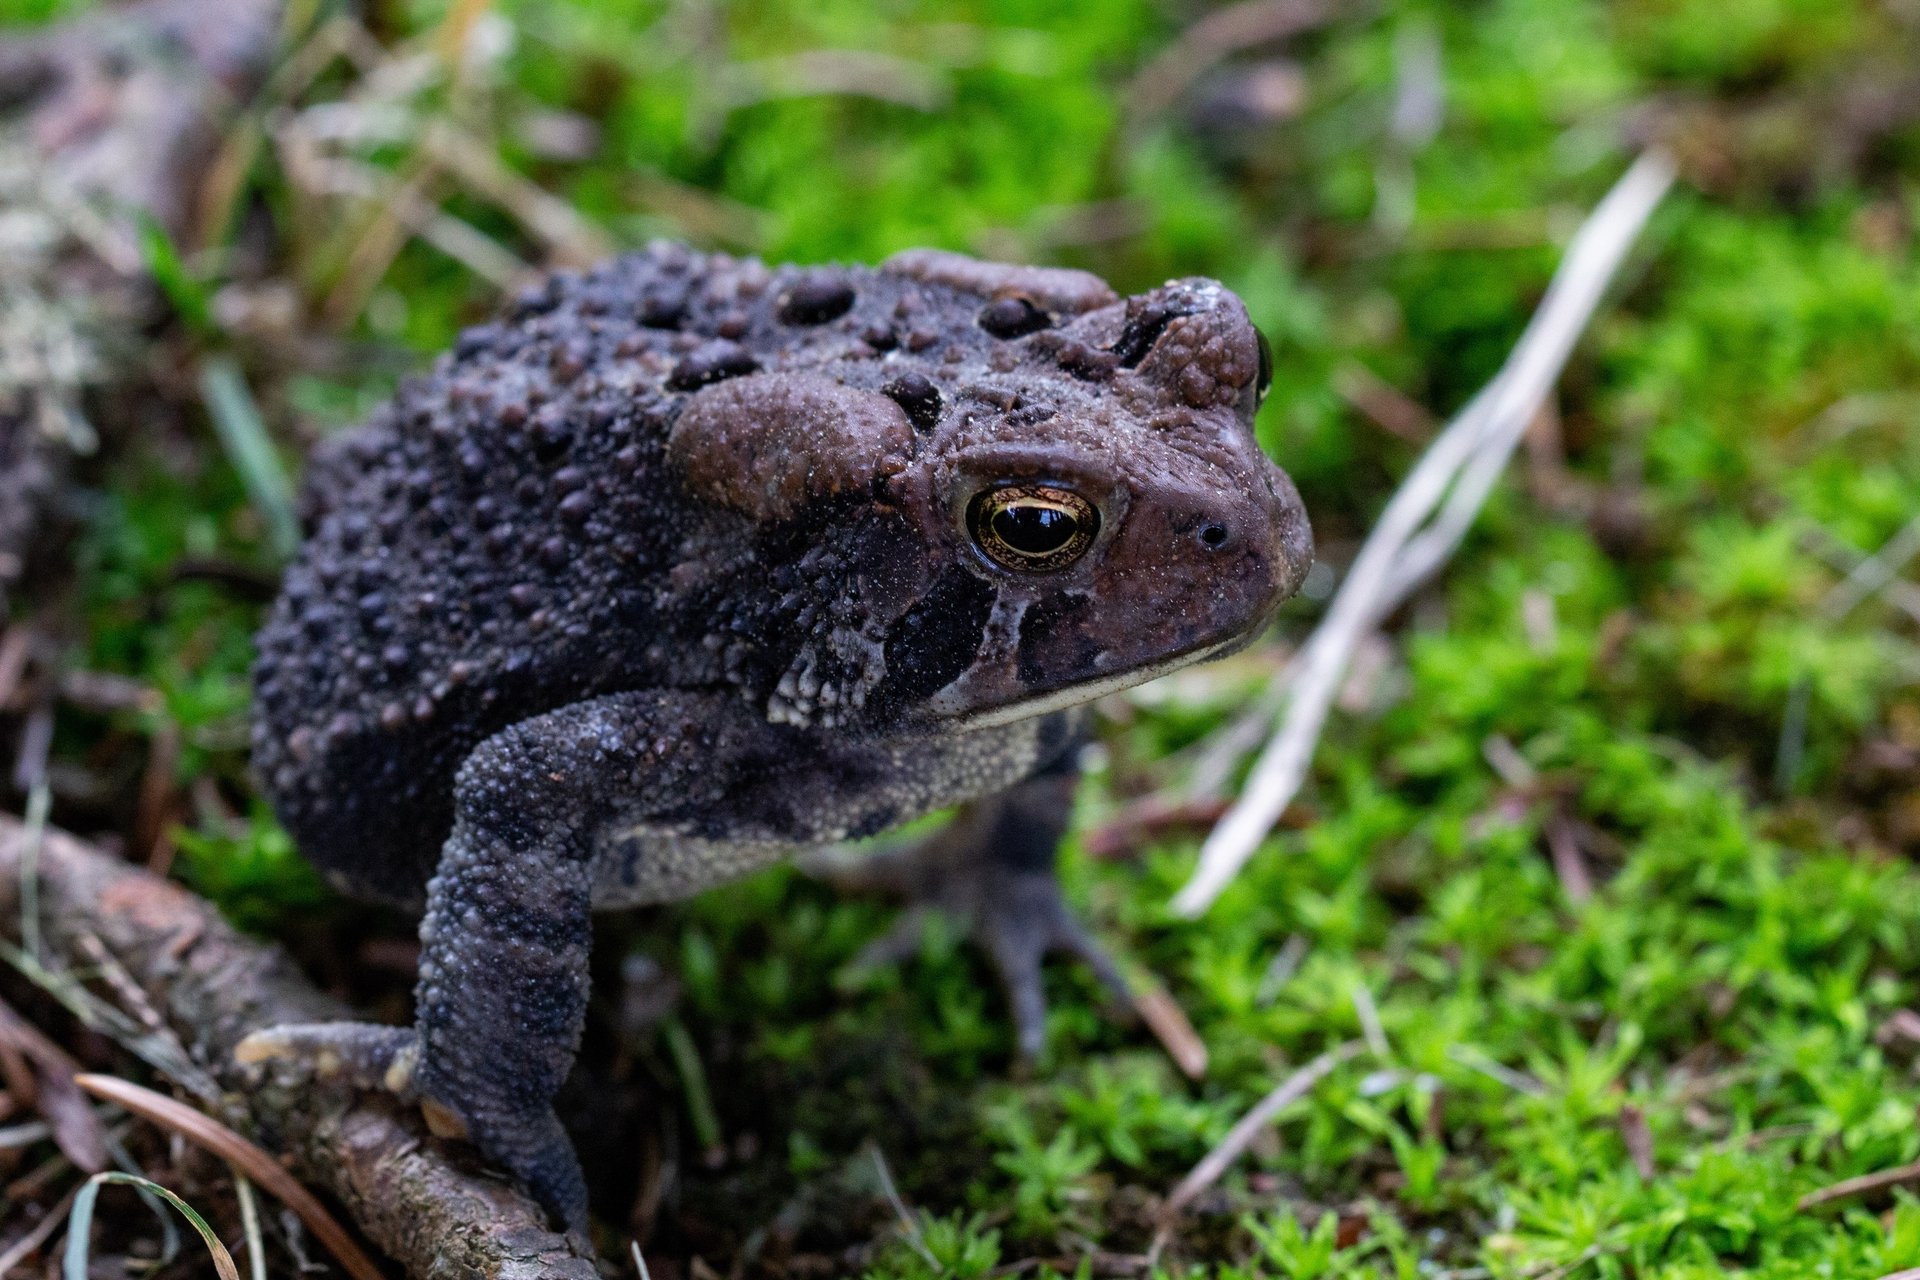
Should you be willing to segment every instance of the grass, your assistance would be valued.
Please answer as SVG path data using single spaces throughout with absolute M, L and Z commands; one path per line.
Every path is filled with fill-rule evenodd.
M 834 976 L 885 919 L 783 870 L 656 915 L 633 942 L 673 972 L 728 1154 L 718 1170 L 687 1160 L 680 1202 L 649 1246 L 719 1267 L 761 1227 L 790 1252 L 881 1276 L 982 1275 L 1023 1259 L 1073 1275 L 1093 1249 L 1136 1256 L 1153 1238 L 1152 1206 L 1280 1077 L 1378 1019 L 1378 1044 L 1293 1107 L 1174 1235 L 1160 1274 L 1282 1277 L 1869 1278 L 1920 1265 L 1920 1201 L 1898 1188 L 1803 1211 L 1803 1195 L 1920 1157 L 1914 1042 L 1886 1029 L 1920 994 L 1920 664 L 1913 621 L 1876 596 L 1840 615 L 1824 607 L 1845 571 L 1831 547 L 1873 552 L 1920 509 L 1920 270 L 1913 253 L 1920 131 L 1889 130 L 1844 164 L 1767 139 L 1822 134 L 1822 102 L 1919 40 L 1900 6 L 1808 0 L 1507 0 L 1379 6 L 1295 42 L 1305 109 L 1253 129 L 1127 112 L 1128 79 L 1182 31 L 1184 7 L 1123 0 L 1060 3 L 663 5 L 635 0 L 502 1 L 496 60 L 425 90 L 416 107 L 484 135 L 504 159 L 623 244 L 664 233 L 780 258 L 869 260 L 918 242 L 1092 267 L 1128 291 L 1176 274 L 1215 274 L 1241 293 L 1276 349 L 1261 438 L 1296 478 L 1337 565 L 1416 453 L 1341 394 L 1356 364 L 1444 415 L 1496 368 L 1544 284 L 1562 235 L 1630 158 L 1624 120 L 1664 102 L 1695 185 L 1672 198 L 1564 381 L 1556 412 L 1563 453 L 1517 469 L 1449 574 L 1393 628 L 1384 666 L 1330 730 L 1303 801 L 1309 823 L 1280 835 L 1202 922 L 1178 922 L 1164 906 L 1192 865 L 1194 837 L 1161 837 L 1122 861 L 1068 851 L 1069 887 L 1105 936 L 1168 983 L 1213 1053 L 1207 1079 L 1190 1085 L 1135 1031 L 1109 1025 L 1084 974 L 1052 973 L 1051 1060 L 1017 1079 L 999 1001 L 978 959 L 937 934 L 907 968 L 847 990 Z M 133 675 L 161 690 L 163 712 L 62 717 L 63 759 L 177 725 L 179 788 L 222 803 L 182 809 L 185 873 L 262 929 L 310 911 L 319 893 L 250 791 L 242 751 L 251 604 L 172 571 L 184 556 L 273 567 L 268 530 L 203 418 L 189 447 L 131 447 L 107 465 L 81 555 L 76 664 Z M 366 360 L 292 369 L 221 334 L 175 338 L 196 359 L 235 346 L 289 461 L 490 306 L 494 290 L 429 246 L 409 242 L 341 327 Z M 1081 803 L 1083 832 L 1169 777 L 1162 761 L 1221 722 L 1270 667 L 1250 660 L 1121 707 Z M 1428 145 L 1395 142 L 1387 126 L 1409 48 L 1439 48 L 1446 114 Z M 285 264 L 312 326 L 344 269 L 326 240 L 294 242 Z M 867 51 L 866 93 L 789 95 L 816 49 Z M 910 1244 L 864 1180 L 866 1142 L 881 1143 L 918 1232 Z M 445 207 L 519 253 L 540 254 L 507 211 L 452 190 Z M 436 32 L 447 6 L 387 0 L 371 19 L 389 41 Z M 1598 888 L 1575 902 L 1546 852 L 1552 830 L 1575 831 Z M 677 1054 L 644 1052 L 671 1130 L 687 1128 Z M 269 213 L 295 204 L 287 176 L 262 152 L 246 190 Z M 587 150 L 563 158 L 532 143 L 539 123 L 595 121 Z M 185 256 L 203 288 L 228 284 L 220 253 Z M 1306 599 L 1286 611 L 1277 640 L 1298 640 L 1318 609 Z M 47 17 L 45 0 L 0 0 L 0 21 Z M 1277 987 L 1269 966 L 1294 936 L 1305 956 Z M 1381 203 L 1396 164 L 1412 183 L 1404 210 Z M 304 100 L 349 92 L 336 71 Z M 398 169 L 401 145 L 364 157 Z

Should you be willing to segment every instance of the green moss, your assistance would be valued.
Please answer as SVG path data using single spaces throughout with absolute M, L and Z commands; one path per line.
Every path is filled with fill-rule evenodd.
M 904 968 L 849 985 L 840 971 L 887 918 L 783 870 L 657 914 L 645 945 L 677 974 L 723 1128 L 760 1144 L 731 1171 L 684 1170 L 690 1201 L 735 1246 L 875 1140 L 885 1147 L 922 1239 L 848 1216 L 836 1238 L 873 1277 L 959 1274 L 1152 1244 L 1152 1206 L 1275 1082 L 1322 1050 L 1378 1031 L 1385 1039 L 1293 1106 L 1174 1234 L 1158 1274 L 1361 1278 L 1433 1273 L 1669 1280 L 1877 1276 L 1920 1264 L 1920 1204 L 1902 1195 L 1799 1212 L 1806 1192 L 1920 1156 L 1912 1046 L 1875 1033 L 1920 994 L 1920 886 L 1910 828 L 1860 778 L 1865 748 L 1913 742 L 1914 625 L 1881 596 L 1831 609 L 1845 548 L 1871 553 L 1920 509 L 1920 270 L 1911 252 L 1911 137 L 1852 169 L 1812 162 L 1790 200 L 1675 193 L 1568 372 L 1557 398 L 1565 467 L 1548 493 L 1515 470 L 1439 587 L 1397 624 L 1370 710 L 1336 714 L 1302 800 L 1310 824 L 1278 834 L 1202 922 L 1176 921 L 1165 904 L 1193 865 L 1193 837 L 1162 835 L 1128 862 L 1068 854 L 1068 889 L 1122 953 L 1166 982 L 1212 1052 L 1204 1081 L 1180 1078 L 1139 1031 L 1104 1020 L 1095 983 L 1064 965 L 1050 973 L 1052 1056 L 1022 1080 L 987 967 L 938 928 Z M 1347 403 L 1356 364 L 1443 417 L 1494 372 L 1540 296 L 1568 230 L 1628 160 L 1618 121 L 1648 95 L 1797 102 L 1902 47 L 1890 6 L 1786 0 L 1502 0 L 1393 6 L 1293 42 L 1308 94 L 1301 114 L 1231 138 L 1128 115 L 1129 83 L 1178 33 L 1175 9 L 1151 3 L 768 3 L 700 8 L 632 0 L 499 4 L 514 37 L 486 84 L 422 94 L 624 243 L 659 233 L 776 257 L 870 259 L 915 242 L 1084 265 L 1129 288 L 1210 272 L 1241 291 L 1277 353 L 1261 437 L 1298 480 L 1333 559 L 1364 530 L 1416 453 Z M 259 923 L 313 890 L 249 794 L 241 748 L 250 603 L 172 571 L 184 556 L 265 564 L 260 525 L 208 433 L 190 444 L 134 449 L 104 474 L 81 553 L 79 662 L 155 685 L 165 711 L 62 722 L 66 758 L 168 721 L 183 730 L 182 780 L 209 777 L 249 816 L 182 836 L 189 878 Z M 346 423 L 493 301 L 489 288 L 427 245 L 407 245 L 348 334 L 369 359 L 289 378 L 261 369 L 262 397 L 315 431 Z M 1247 700 L 1260 667 L 1189 699 L 1142 699 L 1109 734 L 1081 811 L 1097 824 Z M 1424 30 L 1441 41 L 1446 111 L 1432 143 L 1403 162 L 1412 182 L 1404 223 L 1377 213 L 1397 52 Z M 513 126 L 536 108 L 587 114 L 601 131 L 584 159 L 541 158 Z M 868 57 L 864 92 L 793 94 L 794 57 L 827 48 Z M 1572 824 L 1597 892 L 1576 902 L 1546 853 L 1547 833 Z M 341 268 L 340 246 L 297 248 L 286 272 L 322 300 Z M 510 217 L 470 195 L 450 207 L 505 245 L 539 256 Z M 386 4 L 395 31 L 428 32 L 447 7 Z M 255 179 L 265 209 L 286 207 L 286 178 L 265 161 Z M 46 17 L 46 0 L 0 0 L 0 21 Z M 1319 606 L 1298 602 L 1280 628 L 1297 641 Z M 1299 963 L 1279 981 L 1272 963 L 1292 937 Z

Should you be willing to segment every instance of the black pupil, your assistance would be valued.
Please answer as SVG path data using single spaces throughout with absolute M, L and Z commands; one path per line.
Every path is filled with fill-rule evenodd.
M 992 523 L 993 532 L 1005 544 L 1018 553 L 1038 556 L 1054 552 L 1065 546 L 1075 535 L 1078 523 L 1072 515 L 1055 507 L 1034 504 L 1004 506 L 993 514 Z

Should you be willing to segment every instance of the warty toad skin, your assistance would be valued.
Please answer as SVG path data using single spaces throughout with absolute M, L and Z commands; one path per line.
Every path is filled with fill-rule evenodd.
M 1246 643 L 1299 583 L 1311 560 L 1310 530 L 1294 487 L 1256 446 L 1251 421 L 1270 374 L 1266 348 L 1237 297 L 1212 280 L 1186 279 L 1122 300 L 1095 276 L 909 250 L 876 267 L 782 267 L 661 245 L 529 291 L 312 464 L 306 542 L 258 639 L 254 762 L 276 810 L 304 853 L 346 892 L 424 908 L 416 1025 L 279 1027 L 247 1042 L 248 1057 L 299 1055 L 423 1103 L 440 1127 L 463 1131 L 571 1227 L 585 1223 L 585 1186 L 550 1102 L 572 1063 L 585 1014 L 590 911 L 681 898 L 790 854 L 874 833 L 951 804 L 967 805 L 952 828 L 874 872 L 963 910 L 1009 984 L 1022 1048 L 1041 1046 L 1040 957 L 1065 948 L 1119 979 L 1062 905 L 1051 868 L 1070 803 L 1080 711 L 1088 700 Z

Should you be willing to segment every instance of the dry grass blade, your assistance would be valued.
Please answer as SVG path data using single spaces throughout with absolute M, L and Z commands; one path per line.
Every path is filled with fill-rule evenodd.
M 870 1140 L 865 1147 L 870 1158 L 879 1184 L 898 1220 L 904 1239 L 936 1272 L 940 1264 L 926 1246 L 920 1226 L 900 1196 L 883 1153 L 877 1143 Z
M 493 147 L 441 120 L 434 120 L 423 132 L 419 143 L 423 154 L 467 189 L 492 202 L 515 218 L 529 233 L 542 242 L 561 264 L 583 268 L 613 255 L 617 247 L 607 235 L 566 202 L 504 165 Z
M 683 1095 L 695 1136 L 704 1152 L 724 1151 L 724 1136 L 698 1050 L 684 1023 L 676 1016 L 664 1020 L 662 1031 L 672 1061 L 681 1080 Z
M 31 1101 L 49 1126 L 56 1145 L 79 1169 L 95 1174 L 108 1167 L 109 1155 L 100 1123 L 75 1083 L 80 1065 L 4 1002 L 0 1002 L 0 1040 L 32 1065 L 35 1086 Z
M 720 84 L 720 96 L 729 110 L 782 98 L 838 95 L 864 97 L 926 111 L 940 110 L 951 97 L 951 89 L 941 72 L 909 60 L 878 52 L 844 49 L 819 49 L 786 56 L 734 64 L 724 69 Z
M 181 1102 L 116 1077 L 88 1074 L 77 1077 L 76 1084 L 94 1096 L 110 1102 L 182 1137 L 230 1163 L 295 1211 L 303 1223 L 355 1280 L 383 1280 L 382 1272 L 316 1197 L 289 1174 L 272 1156 L 228 1127 Z
M 137 1020 L 99 998 L 64 969 L 49 968 L 34 956 L 0 939 L 0 960 L 11 965 L 24 977 L 60 1003 L 87 1028 L 107 1036 L 183 1088 L 204 1099 L 218 1098 L 220 1091 L 210 1075 L 189 1057 L 175 1035 L 152 1033 Z M 35 844 L 28 840 L 19 850 L 23 867 Z M 30 878 L 24 870 L 21 875 L 21 898 L 24 903 Z M 8 850 L 7 832 L 0 832 L 0 857 Z M 37 910 L 31 915 L 23 909 L 23 933 L 26 919 L 37 919 Z
M 230 1165 L 229 1169 L 234 1179 L 234 1186 L 242 1220 L 251 1280 L 267 1280 L 263 1235 L 257 1203 L 250 1180 L 237 1168 Z
M 1396 491 L 1353 564 L 1325 617 L 1300 654 L 1293 683 L 1284 717 L 1254 766 L 1244 793 L 1203 844 L 1198 869 L 1173 902 L 1175 912 L 1192 918 L 1205 910 L 1251 857 L 1302 785 L 1331 707 L 1361 640 L 1445 562 L 1473 521 L 1643 226 L 1674 180 L 1673 164 L 1660 152 L 1643 153 L 1577 232 L 1534 317 L 1501 370 L 1438 437 Z
M 224 450 L 239 473 L 251 500 L 267 526 L 275 552 L 283 559 L 290 559 L 301 540 L 291 482 L 270 439 L 244 375 L 235 361 L 225 356 L 207 359 L 200 372 L 200 392 Z
M 1216 1182 L 1282 1109 L 1308 1094 L 1327 1075 L 1360 1053 L 1365 1045 L 1355 1040 L 1320 1055 L 1295 1072 L 1257 1103 L 1169 1194 L 1163 1209 L 1164 1218 L 1171 1220 Z
M 11 1277 L 22 1262 L 33 1255 L 67 1219 L 68 1213 L 80 1190 L 77 1186 L 48 1211 L 46 1215 L 33 1229 L 0 1255 L 0 1277 Z
M 89 1262 L 92 1219 L 100 1188 L 110 1184 L 129 1185 L 161 1198 L 184 1216 L 204 1242 L 220 1280 L 240 1280 L 238 1269 L 230 1253 L 212 1228 L 199 1213 L 175 1193 L 149 1179 L 126 1173 L 108 1172 L 94 1175 L 79 1191 L 72 1203 L 69 1232 L 62 1270 L 63 1280 L 88 1280 L 91 1273 Z

